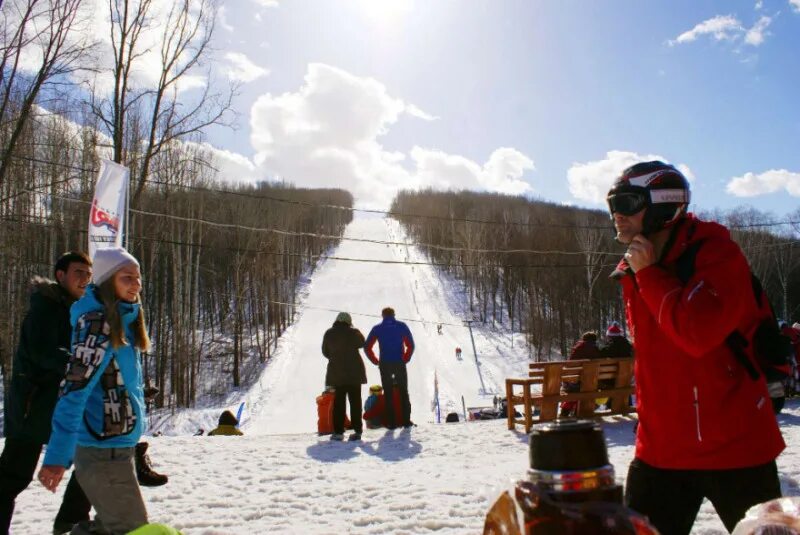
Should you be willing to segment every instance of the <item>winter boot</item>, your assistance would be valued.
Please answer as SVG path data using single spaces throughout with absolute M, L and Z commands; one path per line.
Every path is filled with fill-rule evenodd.
M 73 530 L 74 524 L 70 522 L 56 521 L 53 527 L 53 535 L 67 535 Z
M 344 437 L 345 436 L 341 433 L 333 433 L 330 438 L 331 441 L 342 441 Z
M 164 485 L 168 482 L 168 476 L 163 474 L 159 474 L 152 469 L 151 463 L 149 457 L 146 453 L 148 446 L 148 442 L 140 442 L 135 447 L 135 464 L 137 479 L 140 485 L 152 487 Z

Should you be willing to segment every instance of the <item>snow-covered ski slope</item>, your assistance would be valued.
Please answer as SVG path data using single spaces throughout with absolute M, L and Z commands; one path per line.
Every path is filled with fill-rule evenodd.
M 482 395 L 467 330 L 459 325 L 468 316 L 458 282 L 437 274 L 431 266 L 358 263 L 329 260 L 320 264 L 302 293 L 299 319 L 282 337 L 277 351 L 251 386 L 231 391 L 215 405 L 205 400 L 201 408 L 154 414 L 152 430 L 164 431 L 165 437 L 146 436 L 154 468 L 171 476 L 167 486 L 142 489 L 150 520 L 174 525 L 187 535 L 278 533 L 283 534 L 464 534 L 481 533 L 485 512 L 500 492 L 525 475 L 528 459 L 527 437 L 520 431 L 508 431 L 504 420 L 435 425 L 430 407 L 434 369 L 438 372 L 444 413 L 459 406 L 462 393 L 468 404 L 489 404 L 492 391 L 499 390 L 505 377 L 524 374 L 528 355 L 520 337 L 503 328 L 479 325 L 474 335 L 488 394 Z M 434 321 L 430 324 L 408 322 L 417 340 L 417 352 L 409 366 L 412 416 L 419 426 L 410 430 L 366 430 L 362 442 L 334 443 L 316 435 L 315 397 L 323 387 L 326 360 L 320 354 L 321 337 L 339 310 L 348 310 L 365 335 L 385 305 L 394 305 L 400 318 Z M 35 481 L 18 498 L 11 531 L 16 534 L 49 533 L 66 484 L 65 480 L 54 496 Z M 778 459 L 782 490 L 786 496 L 800 496 L 800 401 L 791 399 L 779 420 L 788 448 Z M 601 420 L 618 483 L 623 484 L 634 452 L 633 417 L 608 417 Z M 332 255 L 344 257 L 418 261 L 424 260 L 417 248 L 345 242 Z M 347 229 L 347 236 L 401 242 L 405 239 L 396 221 L 358 217 Z M 244 399 L 243 437 L 190 436 L 199 427 L 212 428 L 222 407 L 235 410 Z M 703 505 L 692 530 L 692 535 L 720 535 L 726 532 L 707 500 Z M 369 381 L 378 382 L 377 370 L 368 363 Z M 455 360 L 454 347 L 463 348 L 463 361 Z M 447 322 L 442 335 L 437 334 L 435 322 Z
M 472 317 L 462 309 L 456 282 L 442 278 L 432 266 L 412 263 L 426 260 L 415 246 L 343 240 L 330 256 L 375 261 L 361 262 L 329 259 L 323 262 L 311 277 L 296 323 L 283 334 L 276 357 L 265 368 L 261 378 L 244 398 L 247 407 L 242 427 L 250 434 L 276 434 L 315 431 L 317 420 L 315 398 L 323 389 L 327 361 L 321 354 L 321 339 L 339 311 L 350 312 L 354 325 L 366 336 L 373 325 L 379 322 L 381 309 L 388 305 L 395 309 L 397 318 L 407 322 L 415 339 L 416 350 L 408 368 L 412 421 L 433 423 L 434 373 L 438 375 L 441 418 L 449 411 L 462 411 L 461 395 L 468 406 L 492 405 L 492 396 L 502 392 L 506 375 L 525 373 L 527 355 L 521 337 L 517 336 L 518 348 L 512 352 L 510 334 L 481 329 L 475 333 L 479 366 L 475 360 L 468 330 L 463 321 Z M 346 229 L 345 237 L 404 243 L 406 238 L 399 224 L 391 219 L 358 216 Z M 380 384 L 378 369 L 365 358 L 369 384 Z M 462 360 L 456 360 L 455 347 L 462 347 Z M 438 334 L 437 325 L 442 323 L 442 334 Z

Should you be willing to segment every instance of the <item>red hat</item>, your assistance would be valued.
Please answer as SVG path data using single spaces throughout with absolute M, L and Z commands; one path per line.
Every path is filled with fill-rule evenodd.
M 614 321 L 609 326 L 607 329 L 606 334 L 607 337 L 623 336 L 622 330 L 618 322 Z

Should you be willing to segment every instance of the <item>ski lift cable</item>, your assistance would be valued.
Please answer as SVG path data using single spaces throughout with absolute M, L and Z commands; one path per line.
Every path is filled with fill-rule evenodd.
M 486 264 L 474 263 L 450 262 L 432 262 L 401 260 L 385 260 L 362 258 L 356 258 L 310 253 L 294 253 L 235 247 L 217 247 L 212 244 L 198 243 L 141 236 L 131 236 L 131 241 L 144 241 L 176 245 L 180 245 L 211 249 L 220 249 L 235 252 L 242 252 L 272 256 L 285 256 L 321 260 L 333 260 L 366 263 L 396 265 L 477 268 L 486 267 Z M 568 268 L 611 267 L 615 266 L 616 262 L 599 264 L 595 263 L 581 264 L 563 264 L 554 262 L 543 264 L 505 264 L 499 267 L 506 269 L 514 268 L 527 269 L 551 269 Z M 20 223 L 41 225 L 56 228 L 63 228 L 52 224 L 21 221 L 12 221 L 7 218 L 3 220 Z M 77 229 L 73 231 L 82 234 L 88 231 Z
M 403 247 L 412 246 L 435 250 L 480 254 L 554 254 L 583 256 L 588 255 L 609 255 L 616 256 L 621 255 L 622 251 L 575 251 L 553 250 L 515 249 L 475 249 L 420 243 L 401 242 L 339 236 L 308 232 L 291 231 L 266 227 L 255 227 L 230 223 L 223 223 L 197 218 L 136 209 L 130 209 L 130 212 L 146 216 L 166 218 L 186 222 L 194 222 L 209 226 L 234 230 L 243 230 L 255 232 L 265 232 L 288 236 L 315 238 L 316 239 L 337 240 Z M 90 205 L 89 201 L 33 190 L 25 190 L 30 193 L 83 204 Z
M 267 200 L 316 208 L 325 208 L 376 214 L 381 214 L 398 218 L 415 218 L 439 220 L 449 222 L 459 222 L 506 226 L 519 226 L 536 229 L 545 228 L 551 228 L 609 229 L 608 225 L 583 225 L 563 223 L 530 223 L 507 221 L 500 221 L 466 218 L 459 218 L 421 214 L 413 214 L 374 209 L 367 209 L 338 205 L 286 199 L 262 194 L 258 194 L 197 186 L 173 184 L 168 182 L 145 178 L 144 182 L 159 185 L 165 185 L 178 188 L 237 196 L 261 200 Z M 756 223 L 731 224 L 726 226 L 734 229 L 771 227 L 800 224 L 800 220 L 789 219 L 781 221 L 772 221 Z M 90 173 L 97 173 L 96 169 L 82 167 L 17 155 L 13 155 L 9 157 Z M 73 176 L 69 180 L 80 178 L 77 176 Z

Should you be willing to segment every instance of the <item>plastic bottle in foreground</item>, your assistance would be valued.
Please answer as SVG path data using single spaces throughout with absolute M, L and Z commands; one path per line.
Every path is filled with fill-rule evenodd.
M 530 468 L 527 479 L 518 481 L 514 490 L 514 501 L 504 492 L 487 515 L 484 535 L 654 535 L 658 533 L 644 517 L 623 506 L 623 488 L 615 482 L 613 466 L 609 463 L 604 435 L 600 425 L 589 421 L 568 421 L 535 425 L 529 439 Z M 517 518 L 522 515 L 522 529 Z

